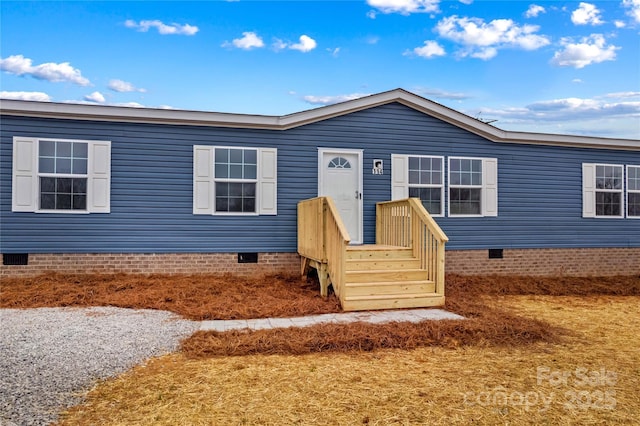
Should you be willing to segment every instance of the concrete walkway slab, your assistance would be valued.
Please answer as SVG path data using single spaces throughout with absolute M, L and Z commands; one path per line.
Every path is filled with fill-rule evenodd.
M 433 320 L 461 320 L 465 317 L 440 309 L 407 309 L 403 310 L 354 312 L 323 314 L 289 318 L 274 318 L 239 320 L 217 320 L 201 321 L 199 330 L 204 331 L 217 331 L 221 332 L 233 330 L 241 330 L 246 329 L 255 330 L 296 327 L 305 327 L 318 324 L 363 322 L 377 324 L 393 322 L 411 322 L 415 323 Z

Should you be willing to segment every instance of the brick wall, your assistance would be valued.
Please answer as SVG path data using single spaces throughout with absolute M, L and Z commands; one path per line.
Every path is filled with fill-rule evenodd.
M 486 274 L 534 276 L 554 275 L 575 276 L 596 276 L 629 275 L 640 274 L 640 248 L 590 248 L 586 249 L 503 249 L 503 259 L 489 259 L 488 250 L 455 250 L 446 252 L 446 272 L 464 275 L 477 275 Z
M 28 265 L 22 266 L 0 266 L 0 277 L 19 276 L 31 276 L 50 271 L 65 273 L 133 273 L 190 274 L 223 273 L 228 272 L 243 275 L 281 272 L 298 273 L 300 266 L 299 256 L 295 253 L 258 253 L 258 263 L 238 263 L 237 253 L 180 253 L 176 254 L 30 254 Z M 502 259 L 488 259 L 488 250 L 455 250 L 446 252 L 446 272 L 464 275 L 494 274 L 511 275 L 535 275 L 596 276 L 640 274 L 640 248 L 595 248 L 593 249 L 504 249 Z
M 99 273 L 172 274 L 188 274 L 231 273 L 243 275 L 284 272 L 298 273 L 300 269 L 300 257 L 295 253 L 258 253 L 258 263 L 238 263 L 238 255 L 234 253 L 186 253 L 164 254 L 147 254 L 134 253 L 130 254 L 29 254 L 28 265 L 0 266 L 0 277 L 19 276 L 33 276 L 49 271 L 53 271 L 61 273 Z

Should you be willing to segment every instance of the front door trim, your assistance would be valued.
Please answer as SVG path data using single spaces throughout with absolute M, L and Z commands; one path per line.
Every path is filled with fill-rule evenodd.
M 318 196 L 322 196 L 325 195 L 323 190 L 324 160 L 325 155 L 355 154 L 358 158 L 358 168 L 357 172 L 358 182 L 358 189 L 359 195 L 358 199 L 359 205 L 359 215 L 358 220 L 359 232 L 359 237 L 356 241 L 352 236 L 351 244 L 363 244 L 363 150 L 361 149 L 319 148 L 318 149 Z

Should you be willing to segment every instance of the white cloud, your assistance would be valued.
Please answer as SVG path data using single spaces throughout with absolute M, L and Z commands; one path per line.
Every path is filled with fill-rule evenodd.
M 458 0 L 462 3 L 468 5 L 472 4 L 474 0 Z
M 577 78 L 576 78 L 572 80 L 572 83 L 579 84 L 583 83 L 583 81 L 581 79 Z
M 117 79 L 113 79 L 109 81 L 108 88 L 113 91 L 120 92 L 140 92 L 142 93 L 146 92 L 146 89 L 140 88 L 135 87 L 132 83 Z
M 276 38 L 275 37 L 273 44 L 272 43 L 272 48 L 276 51 L 280 51 L 286 49 L 288 45 L 288 44 L 283 41 L 283 40 Z
M 610 98 L 617 99 L 638 98 L 640 101 L 640 92 L 637 92 L 629 91 L 627 92 L 617 92 L 606 94 L 600 97 L 606 99 Z
M 612 93 L 592 98 L 582 98 L 572 97 L 539 101 L 522 107 L 500 109 L 482 108 L 482 115 L 499 119 L 501 128 L 525 131 L 577 134 L 599 136 L 638 138 L 638 131 L 637 118 L 640 114 L 640 92 L 624 92 L 622 93 Z
M 317 96 L 311 95 L 303 96 L 303 100 L 308 103 L 315 105 L 329 105 L 350 100 L 352 100 L 371 95 L 370 94 L 354 93 L 353 94 L 330 96 Z
M 378 36 L 368 36 L 365 40 L 366 43 L 371 45 L 375 45 L 376 44 L 380 41 L 380 37 Z
M 534 50 L 549 44 L 550 40 L 545 36 L 533 34 L 539 30 L 539 26 L 531 25 L 519 26 L 510 19 L 499 19 L 486 23 L 481 18 L 473 18 L 459 17 L 454 15 L 443 19 L 436 25 L 435 30 L 442 37 L 462 45 L 461 49 L 457 52 L 459 56 L 464 57 L 469 56 L 486 60 L 497 55 L 498 49 L 507 48 L 520 48 L 526 50 Z
M 394 13 L 399 13 L 404 15 L 408 15 L 412 13 L 427 13 L 438 12 L 440 0 L 367 0 L 368 5 L 377 9 L 383 13 L 387 14 Z M 367 14 L 371 18 L 375 18 L 375 15 Z
M 415 90 L 415 94 L 416 93 L 429 98 L 434 98 L 456 100 L 463 100 L 471 98 L 466 94 L 458 92 L 449 92 L 439 89 L 419 88 Z
M 334 57 L 338 57 L 339 54 L 341 50 L 340 46 L 335 48 L 327 48 L 326 50 Z
M 435 41 L 431 40 L 424 41 L 424 46 L 414 48 L 412 51 L 405 52 L 404 55 L 409 55 L 413 54 L 427 59 L 439 56 L 444 56 L 446 53 L 443 47 Z
M 594 25 L 599 25 L 603 23 L 600 17 L 600 12 L 596 6 L 589 3 L 581 2 L 578 8 L 572 12 L 571 18 L 572 22 L 576 25 L 585 25 L 589 24 Z
M 627 10 L 627 15 L 631 17 L 636 23 L 640 23 L 640 0 L 623 0 L 622 4 Z
M 164 35 L 186 35 L 191 36 L 196 34 L 200 29 L 196 26 L 185 24 L 179 24 L 175 23 L 169 24 L 165 24 L 159 20 L 143 20 L 138 23 L 132 20 L 125 21 L 125 26 L 129 28 L 135 28 L 142 32 L 147 32 L 151 28 L 156 28 L 159 34 Z
M 21 55 L 13 55 L 4 59 L 0 59 L 0 69 L 11 74 L 20 75 L 29 75 L 37 79 L 53 82 L 70 82 L 82 86 L 88 86 L 91 84 L 89 80 L 82 76 L 81 71 L 71 66 L 69 62 L 57 63 L 44 63 L 33 67 L 32 60 Z
M 104 103 L 106 100 L 104 96 L 100 92 L 96 91 L 88 95 L 84 96 L 84 100 L 91 102 L 100 103 Z
M 299 38 L 299 43 L 291 44 L 288 49 L 297 50 L 303 52 L 309 52 L 317 47 L 317 42 L 309 36 L 305 35 L 301 35 Z
M 52 100 L 48 94 L 41 92 L 36 92 L 14 91 L 0 91 L 0 98 L 4 99 L 19 100 L 36 101 L 45 102 L 49 102 Z
M 112 105 L 124 107 L 139 108 L 143 108 L 146 106 L 137 102 L 128 102 L 124 103 L 117 103 Z
M 234 47 L 239 48 L 245 50 L 250 50 L 256 48 L 260 48 L 264 47 L 264 43 L 261 37 L 260 37 L 254 32 L 243 32 L 243 37 L 235 39 L 230 43 L 228 42 L 223 43 L 222 47 Z
M 316 48 L 317 44 L 315 40 L 310 37 L 306 35 L 299 36 L 299 43 L 287 43 L 280 39 L 276 38 L 271 47 L 276 51 L 280 51 L 286 49 L 297 50 L 305 53 L 310 51 Z
M 626 23 L 624 21 L 616 20 L 614 22 L 615 27 L 619 29 L 626 27 Z
M 525 17 L 529 18 L 536 17 L 541 13 L 545 13 L 546 12 L 545 8 L 539 5 L 533 4 L 531 4 L 528 9 L 525 13 Z
M 614 60 L 616 57 L 616 51 L 619 47 L 612 45 L 607 45 L 604 36 L 600 34 L 593 34 L 588 37 L 582 38 L 579 42 L 575 42 L 570 38 L 564 38 L 560 41 L 564 49 L 555 53 L 551 61 L 553 65 L 564 67 L 570 66 L 579 69 L 591 64 Z

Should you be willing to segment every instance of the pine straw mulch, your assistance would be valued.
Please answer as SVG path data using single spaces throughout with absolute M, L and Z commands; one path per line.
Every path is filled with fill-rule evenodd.
M 393 348 L 408 349 L 429 346 L 452 348 L 464 346 L 518 346 L 541 342 L 558 342 L 568 331 L 536 318 L 526 317 L 501 307 L 499 300 L 502 295 L 552 295 L 557 296 L 640 295 L 640 276 L 575 278 L 571 277 L 538 277 L 464 276 L 448 274 L 446 309 L 466 317 L 464 321 L 452 320 L 379 324 L 358 323 L 348 324 L 325 324 L 308 327 L 249 331 L 197 332 L 182 343 L 182 351 L 191 358 L 259 354 L 302 354 L 324 352 L 359 352 Z M 169 310 L 192 320 L 290 317 L 341 311 L 334 294 L 326 299 L 319 296 L 319 286 L 316 280 L 286 275 L 274 275 L 246 278 L 229 275 L 166 276 L 160 275 L 79 275 L 45 274 L 33 279 L 4 279 L 0 296 L 0 308 L 18 308 L 107 305 L 128 308 L 140 308 Z
M 97 306 L 111 306 L 124 308 L 168 310 L 191 320 L 222 320 L 300 316 L 341 311 L 339 303 L 335 296 L 322 298 L 314 280 L 285 274 L 279 274 L 251 277 L 241 277 L 229 274 L 207 275 L 172 275 L 98 274 L 68 274 L 49 273 L 31 278 L 3 278 L 0 294 L 0 308 L 76 307 Z
M 448 274 L 446 280 L 446 310 L 465 316 L 465 320 L 449 320 L 376 324 L 363 323 L 341 324 L 326 324 L 303 328 L 273 329 L 249 331 L 236 330 L 226 332 L 200 331 L 183 341 L 182 351 L 191 358 L 260 354 L 303 354 L 323 352 L 368 352 L 380 349 L 402 349 L 407 350 L 429 346 L 452 348 L 464 346 L 520 346 L 539 342 L 556 343 L 569 331 L 535 318 L 522 316 L 515 312 L 503 309 L 495 298 L 500 295 L 554 295 L 558 296 L 617 295 L 640 295 L 640 276 L 585 278 L 512 277 L 494 276 L 489 277 L 463 276 Z

